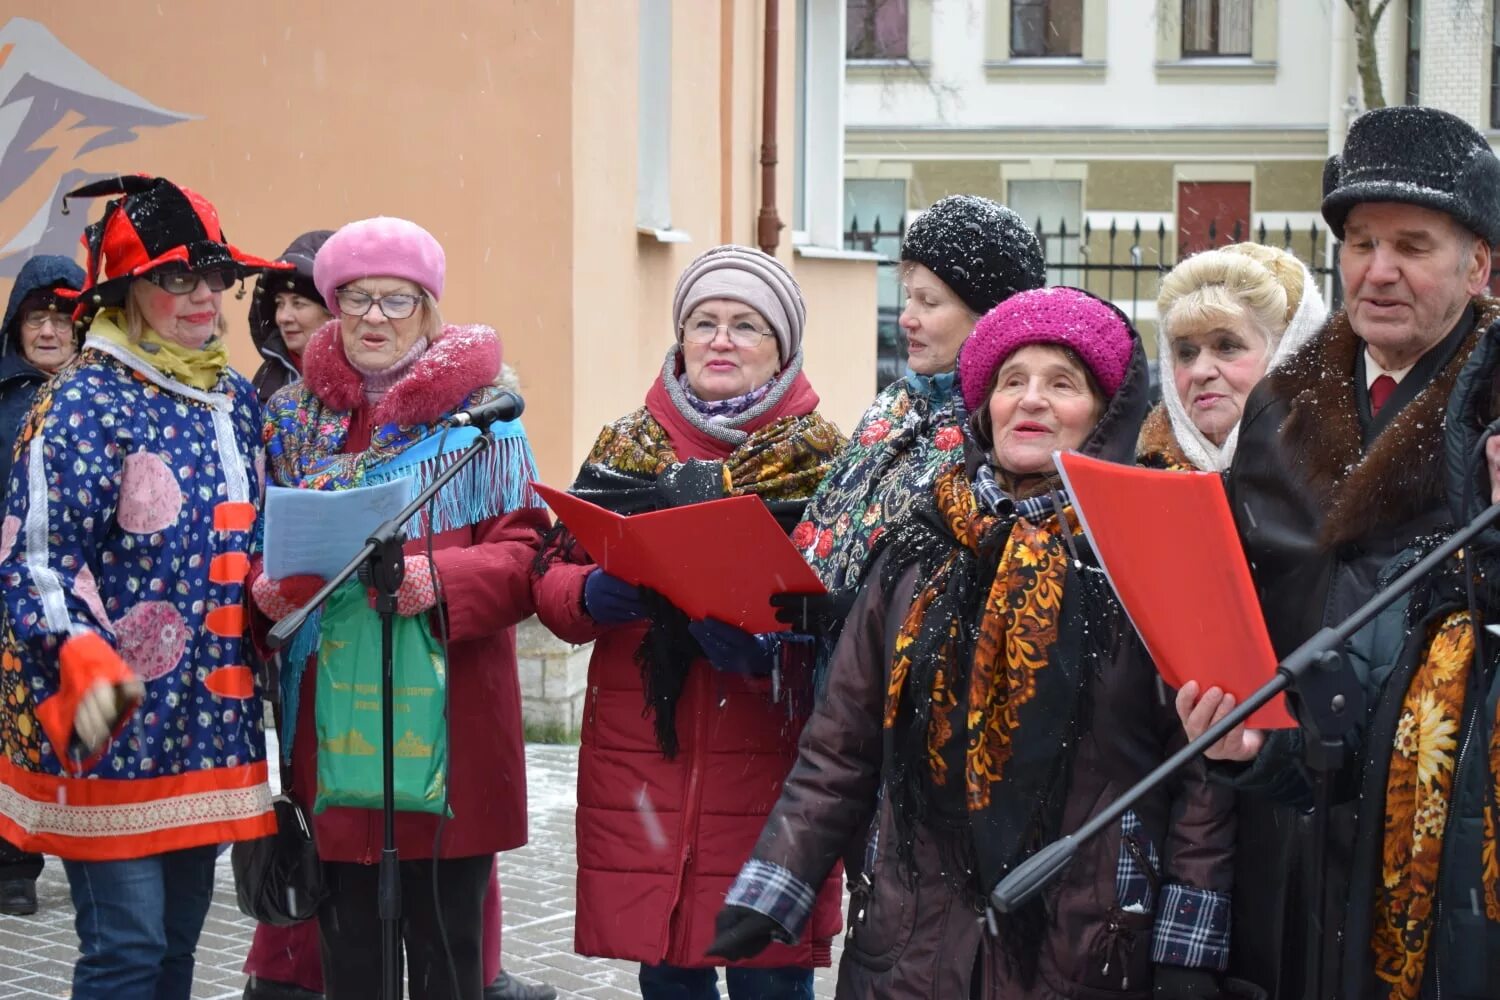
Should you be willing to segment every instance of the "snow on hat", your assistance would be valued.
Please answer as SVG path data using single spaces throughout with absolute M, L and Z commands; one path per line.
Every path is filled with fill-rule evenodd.
M 743 303 L 755 309 L 769 323 L 776 335 L 783 364 L 800 352 L 805 321 L 805 306 L 800 287 L 792 275 L 778 259 L 757 249 L 739 245 L 727 244 L 710 249 L 693 260 L 679 278 L 673 295 L 673 316 L 679 344 L 685 319 L 697 305 L 710 299 L 725 298 Z
M 1342 241 L 1346 218 L 1355 204 L 1375 202 L 1408 203 L 1444 212 L 1493 246 L 1500 242 L 1500 161 L 1482 135 L 1462 119 L 1439 109 L 1419 106 L 1399 106 L 1371 110 L 1357 118 L 1350 127 L 1342 152 L 1327 159 L 1324 169 L 1322 214 L 1336 236 Z
M 1039 344 L 1062 346 L 1073 350 L 1093 374 L 1108 398 L 1113 396 L 1127 375 L 1132 352 L 1132 333 L 1122 314 L 1112 305 L 1080 289 L 1062 286 L 1018 292 L 982 316 L 961 349 L 958 366 L 963 398 L 970 413 L 981 409 L 991 378 L 1009 356 L 1022 347 Z
M 1039 239 L 1023 219 L 1012 210 L 986 198 L 973 195 L 954 195 L 942 198 L 921 214 L 908 228 L 902 243 L 900 259 L 924 265 L 942 280 L 975 314 L 982 315 L 1018 291 L 1043 287 L 1045 283 L 1045 262 Z
M 122 304 L 132 281 L 167 265 L 199 273 L 217 268 L 230 269 L 241 277 L 287 266 L 244 253 L 225 239 L 215 206 L 200 194 L 160 177 L 136 174 L 116 176 L 81 186 L 63 196 L 64 212 L 69 199 L 122 195 L 107 203 L 102 219 L 87 226 L 80 240 L 88 252 L 84 283 L 80 292 L 62 290 L 59 297 L 76 302 L 75 320 L 100 308 Z
M 437 240 L 423 227 L 404 219 L 380 216 L 347 224 L 335 232 L 316 253 L 313 272 L 315 284 L 328 309 L 336 316 L 340 314 L 336 294 L 337 289 L 355 280 L 373 277 L 394 277 L 411 281 L 427 291 L 434 300 L 441 300 L 445 276 L 445 253 Z

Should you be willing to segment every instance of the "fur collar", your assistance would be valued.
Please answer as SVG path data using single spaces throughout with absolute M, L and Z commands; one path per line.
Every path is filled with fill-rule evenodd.
M 493 328 L 480 325 L 445 325 L 441 334 L 379 403 L 370 417 L 375 426 L 391 423 L 403 426 L 431 425 L 457 408 L 475 391 L 494 383 L 501 374 L 501 344 Z M 350 412 L 364 405 L 363 376 L 349 364 L 342 346 L 339 320 L 332 320 L 310 338 L 304 356 L 304 377 L 308 390 L 324 405 L 336 411 Z
M 1172 470 L 1191 470 L 1196 468 L 1182 448 L 1174 431 L 1171 419 L 1164 402 L 1153 408 L 1143 423 L 1137 444 L 1137 460 L 1141 465 Z
M 1289 467 L 1298 471 L 1324 513 L 1321 540 L 1329 548 L 1405 524 L 1445 502 L 1444 424 L 1449 396 L 1460 372 L 1483 331 L 1500 316 L 1500 299 L 1476 298 L 1477 321 L 1452 358 L 1395 417 L 1364 452 L 1353 377 L 1362 341 L 1352 330 L 1345 311 L 1336 313 L 1318 336 L 1269 377 L 1273 398 L 1287 401 L 1288 411 L 1281 434 Z

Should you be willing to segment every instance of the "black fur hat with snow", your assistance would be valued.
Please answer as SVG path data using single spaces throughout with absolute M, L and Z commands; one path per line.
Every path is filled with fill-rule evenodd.
M 1342 152 L 1329 158 L 1324 166 L 1322 214 L 1337 238 L 1343 240 L 1345 219 L 1355 204 L 1375 202 L 1396 202 L 1412 204 L 1444 212 L 1492 246 L 1500 243 L 1500 161 L 1482 135 L 1465 121 L 1445 111 L 1423 106 L 1400 106 L 1374 109 L 1358 117 L 1351 125 Z
M 1010 209 L 988 199 L 973 195 L 951 195 L 936 202 L 911 223 L 904 236 L 900 256 L 902 261 L 922 264 L 938 276 L 979 317 L 1001 302 L 1020 291 L 1042 287 L 1045 283 L 1045 263 L 1039 239 L 1022 218 Z

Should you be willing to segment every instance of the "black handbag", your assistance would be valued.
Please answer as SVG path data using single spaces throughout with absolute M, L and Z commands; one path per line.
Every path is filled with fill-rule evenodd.
M 274 926 L 289 926 L 312 918 L 327 895 L 321 861 L 318 856 L 309 820 L 302 808 L 285 794 L 272 799 L 278 829 L 275 834 L 253 840 L 237 842 L 232 847 L 231 858 L 238 907 L 245 915 Z

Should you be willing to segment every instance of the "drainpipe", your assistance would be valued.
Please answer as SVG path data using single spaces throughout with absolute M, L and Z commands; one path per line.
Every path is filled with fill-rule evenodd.
M 718 244 L 734 243 L 733 235 L 735 217 L 734 196 L 734 171 L 737 164 L 734 149 L 734 45 L 735 20 L 734 0 L 721 0 L 720 25 L 719 141 L 720 145 L 720 215 Z
M 779 241 L 779 232 L 783 227 L 776 208 L 775 170 L 777 163 L 776 123 L 777 83 L 777 55 L 779 43 L 779 0 L 765 0 L 764 58 L 763 81 L 763 134 L 760 154 L 762 201 L 757 223 L 757 238 L 760 249 L 769 254 L 775 254 Z

